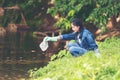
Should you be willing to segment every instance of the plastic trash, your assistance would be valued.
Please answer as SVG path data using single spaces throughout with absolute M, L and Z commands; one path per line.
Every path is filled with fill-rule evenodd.
M 39 47 L 40 47 L 42 51 L 46 51 L 48 47 L 48 42 L 43 40 L 40 44 Z

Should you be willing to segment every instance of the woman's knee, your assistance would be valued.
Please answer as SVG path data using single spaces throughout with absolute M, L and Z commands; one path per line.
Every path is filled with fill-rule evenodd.
M 74 53 L 75 49 L 74 51 L 74 47 L 70 47 L 69 50 L 70 53 Z
M 73 42 L 69 42 L 67 45 L 67 47 L 68 49 L 73 46 L 78 46 L 77 43 Z
M 80 56 L 84 54 L 85 53 L 87 52 L 81 49 L 77 49 L 74 47 L 70 47 L 69 50 L 70 54 L 74 56 Z
M 76 51 L 74 47 L 71 47 L 70 46 L 69 51 L 72 56 L 79 56 L 79 52 L 77 50 Z
M 72 46 L 74 43 L 73 42 L 69 42 L 68 45 L 68 46 Z

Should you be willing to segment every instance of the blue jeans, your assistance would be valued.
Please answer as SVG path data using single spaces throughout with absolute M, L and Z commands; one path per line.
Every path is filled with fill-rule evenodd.
M 81 46 L 75 42 L 69 42 L 67 46 L 68 49 L 72 56 L 76 56 L 74 57 L 80 56 L 89 51 L 83 48 L 81 48 Z

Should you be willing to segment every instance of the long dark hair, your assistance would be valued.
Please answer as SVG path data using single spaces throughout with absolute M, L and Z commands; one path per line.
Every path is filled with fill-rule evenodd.
M 80 26 L 80 30 L 78 31 L 82 31 L 84 27 L 83 26 L 83 25 L 80 19 L 78 18 L 74 18 L 76 19 L 73 19 L 71 23 L 75 26 Z

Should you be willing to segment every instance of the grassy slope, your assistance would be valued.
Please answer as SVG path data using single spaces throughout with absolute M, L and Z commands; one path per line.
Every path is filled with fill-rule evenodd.
M 31 80 L 120 80 L 120 48 L 120 39 L 113 38 L 111 39 L 107 39 L 106 41 L 98 43 L 101 54 L 101 58 L 96 58 L 96 57 L 93 52 L 90 52 L 82 56 L 78 57 L 73 57 L 69 55 L 58 59 L 53 61 L 50 61 L 48 65 L 36 71 L 31 71 Z

